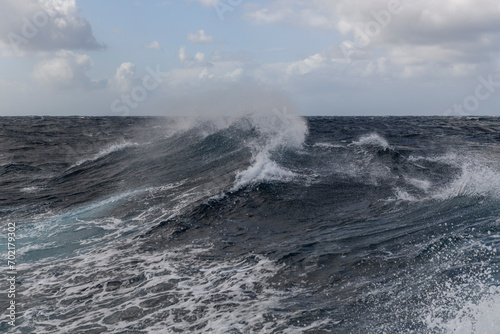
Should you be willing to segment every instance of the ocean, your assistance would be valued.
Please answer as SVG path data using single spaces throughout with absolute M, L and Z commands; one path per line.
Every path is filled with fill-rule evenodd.
M 302 117 L 276 110 L 231 117 L 2 117 L 0 131 L 0 249 L 3 275 L 0 284 L 0 331 L 4 333 L 392 333 L 500 333 L 500 118 L 484 117 Z

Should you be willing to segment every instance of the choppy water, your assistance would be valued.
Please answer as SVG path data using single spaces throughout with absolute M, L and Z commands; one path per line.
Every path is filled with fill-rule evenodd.
M 15 333 L 500 333 L 499 247 L 500 243 L 500 119 L 496 118 L 362 117 L 313 117 L 304 119 L 282 111 L 231 118 L 194 119 L 180 118 L 3 118 L 0 130 L 0 252 L 3 259 L 7 257 L 7 224 L 15 222 L 17 227 L 17 327 L 7 324 L 8 293 L 0 293 L 1 332 Z M 0 281 L 0 291 L 8 291 L 7 280 Z

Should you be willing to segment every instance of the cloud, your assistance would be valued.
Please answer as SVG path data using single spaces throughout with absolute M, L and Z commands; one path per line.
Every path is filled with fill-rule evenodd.
M 367 68 L 361 70 L 361 66 L 371 64 L 370 59 L 386 58 L 386 64 L 391 64 L 399 77 L 408 77 L 429 75 L 460 76 L 474 75 L 474 70 L 492 71 L 500 54 L 500 3 L 496 0 L 444 0 L 440 1 L 428 0 L 368 0 L 346 1 L 316 0 L 275 0 L 265 3 L 247 5 L 245 18 L 256 24 L 281 24 L 335 31 L 345 38 L 343 42 L 332 46 L 337 49 L 335 56 L 330 50 L 323 50 L 332 58 L 342 59 L 358 69 L 358 73 L 366 73 Z M 308 71 L 309 66 L 305 62 L 294 65 L 293 71 L 297 73 Z M 329 66 L 327 60 L 320 66 Z
M 185 47 L 181 47 L 179 51 L 179 58 L 183 63 L 184 67 L 175 69 L 169 72 L 169 77 L 165 85 L 171 89 L 177 87 L 184 87 L 190 89 L 197 88 L 207 84 L 209 85 L 241 82 L 247 80 L 252 80 L 251 67 L 255 63 L 243 60 L 239 54 L 221 54 L 220 51 L 214 51 L 209 57 L 203 53 L 197 52 L 194 57 L 187 54 Z
M 320 54 L 315 54 L 303 60 L 291 63 L 287 69 L 287 75 L 297 74 L 302 75 L 306 74 L 323 67 L 326 60 L 324 55 Z
M 137 83 L 138 79 L 136 75 L 136 67 L 134 63 L 128 62 L 124 62 L 118 67 L 115 75 L 113 81 L 113 88 L 120 92 L 127 92 L 131 90 Z
M 147 48 L 157 50 L 163 50 L 162 46 L 161 45 L 158 41 L 155 40 L 150 43 L 146 45 L 145 44 L 145 48 Z
M 493 50 L 498 50 L 497 44 L 499 37 L 500 22 L 498 18 L 500 14 L 500 4 L 493 0 L 445 0 L 437 2 L 430 0 L 413 1 L 401 0 L 396 13 L 389 13 L 388 2 L 380 0 L 368 1 L 364 0 L 352 5 L 345 3 L 338 9 L 339 23 L 343 25 L 342 34 L 348 34 L 353 33 L 355 29 L 367 30 L 369 22 L 377 22 L 382 28 L 378 37 L 372 41 L 376 44 L 393 46 L 397 45 L 430 46 L 439 47 L 443 50 L 456 51 L 455 57 L 460 56 L 474 58 L 479 54 L 478 50 L 488 49 Z
M 199 29 L 197 33 L 191 33 L 187 35 L 187 40 L 194 43 L 209 43 L 213 42 L 213 36 L 207 35 L 203 29 Z
M 186 47 L 185 46 L 181 46 L 178 53 L 179 59 L 181 62 L 185 62 L 188 58 L 186 51 Z
M 202 61 L 203 63 L 205 59 L 205 55 L 203 53 L 199 52 L 197 52 L 194 57 L 195 61 L 201 63 Z
M 265 5 L 251 4 L 247 6 L 248 10 L 244 17 L 257 24 L 270 24 L 283 23 L 288 25 L 301 26 L 324 29 L 334 29 L 336 26 L 336 7 L 338 2 L 325 0 L 274 0 Z
M 197 2 L 201 4 L 202 6 L 207 7 L 212 7 L 214 6 L 222 0 L 188 0 L 186 1 L 193 2 Z
M 216 49 L 209 57 L 205 53 L 198 52 L 193 55 L 188 53 L 184 45 L 179 49 L 178 56 L 184 67 L 172 70 L 167 84 L 173 87 L 198 87 L 201 83 L 222 84 L 233 82 L 251 82 L 255 84 L 286 88 L 298 80 L 305 77 L 313 79 L 314 83 L 324 83 L 334 77 L 341 78 L 348 73 L 352 75 L 365 76 L 381 75 L 382 71 L 379 67 L 387 71 L 388 65 L 379 60 L 362 62 L 346 70 L 345 63 L 338 61 L 331 52 L 320 52 L 296 61 L 268 63 L 262 64 L 256 63 L 254 58 L 246 54 L 236 53 L 223 53 Z
M 104 48 L 104 45 L 98 43 L 87 20 L 81 17 L 75 0 L 35 0 L 31 1 L 4 0 L 0 2 L 0 45 L 4 50 L 4 55 L 21 55 L 41 51 L 54 51 L 62 49 L 71 50 L 96 50 Z
M 201 52 L 197 52 L 194 57 L 192 57 L 186 52 L 186 48 L 185 46 L 181 46 L 178 53 L 179 60 L 183 63 L 183 65 L 191 67 L 201 66 L 205 66 L 210 65 L 205 59 L 205 54 Z
M 60 89 L 65 89 L 80 88 L 85 90 L 100 89 L 107 87 L 107 80 L 94 80 L 89 78 L 85 73 L 93 67 L 93 62 L 90 56 L 83 54 L 74 53 L 71 51 L 63 50 L 57 52 L 55 58 L 44 60 L 36 64 L 32 73 L 33 77 L 41 84 Z

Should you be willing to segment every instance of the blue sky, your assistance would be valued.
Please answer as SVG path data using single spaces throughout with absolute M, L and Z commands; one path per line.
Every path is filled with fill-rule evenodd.
M 308 115 L 499 115 L 500 93 L 500 3 L 495 0 L 359 0 L 355 1 L 341 0 L 134 0 L 3 0 L 0 5 L 0 115 L 184 115 L 188 114 L 248 112 L 287 108 Z

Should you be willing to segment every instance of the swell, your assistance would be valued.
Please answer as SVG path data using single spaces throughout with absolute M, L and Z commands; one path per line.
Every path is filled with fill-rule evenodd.
M 40 133 L 23 133 L 26 144 L 33 144 L 32 136 L 39 136 L 38 143 L 32 147 L 36 154 L 5 157 L 13 161 L 2 166 L 3 184 L 7 197 L 11 197 L 13 203 L 35 201 L 48 203 L 51 208 L 63 207 L 68 208 L 119 192 L 132 190 L 138 187 L 156 186 L 187 180 L 197 180 L 197 185 L 207 191 L 227 186 L 227 182 L 237 177 L 241 178 L 240 183 L 247 183 L 254 179 L 272 178 L 274 174 L 262 168 L 244 174 L 250 163 L 258 164 L 258 157 L 265 156 L 265 163 L 279 169 L 273 159 L 273 151 L 286 147 L 297 147 L 303 141 L 307 128 L 300 117 L 282 112 L 270 115 L 254 114 L 222 119 L 185 119 L 141 120 L 135 124 L 130 120 L 113 122 L 109 119 L 72 119 L 73 138 L 61 146 L 51 144 L 54 137 L 60 134 L 55 128 L 59 121 L 62 127 L 69 121 L 56 119 L 39 120 L 33 125 Z

